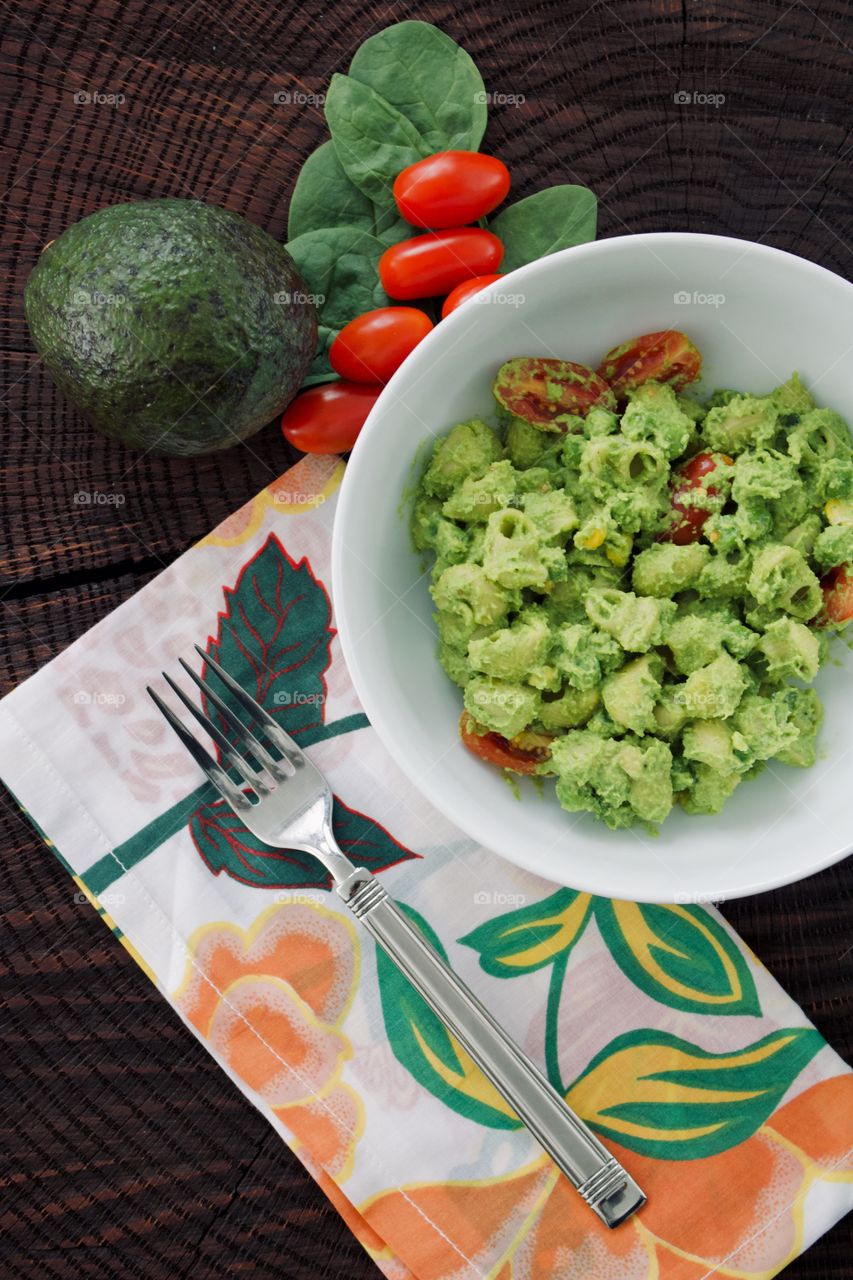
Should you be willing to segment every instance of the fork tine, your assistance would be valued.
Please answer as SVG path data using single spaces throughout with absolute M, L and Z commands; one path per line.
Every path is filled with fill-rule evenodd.
M 288 775 L 251 730 L 239 720 L 233 711 L 199 674 L 193 671 L 183 659 L 179 659 L 179 663 L 187 674 L 219 711 L 233 730 L 272 777 L 280 781 L 284 780 Z
M 223 799 L 239 809 L 252 808 L 252 803 L 232 782 L 220 765 L 213 759 L 202 745 L 163 701 L 152 687 L 147 686 L 147 691 L 157 707 L 168 723 Z
M 163 672 L 163 678 L 183 704 L 214 741 L 232 766 L 239 772 L 245 782 L 261 794 L 270 791 L 268 783 L 262 774 L 256 773 L 228 740 L 218 727 L 188 696 L 167 673 Z
M 238 684 L 227 671 L 198 645 L 194 645 L 196 651 L 221 680 L 233 695 L 257 722 L 262 725 L 275 745 L 279 748 L 294 767 L 298 767 L 304 763 L 306 758 L 302 750 L 296 742 L 260 704 Z M 209 684 L 193 676 L 197 683 L 209 693 Z

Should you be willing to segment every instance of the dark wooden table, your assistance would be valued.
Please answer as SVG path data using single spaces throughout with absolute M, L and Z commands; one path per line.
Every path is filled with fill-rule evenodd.
M 600 193 L 602 235 L 673 229 L 729 234 L 776 245 L 850 275 L 849 101 L 853 74 L 851 7 L 840 0 L 813 10 L 800 0 L 605 2 L 488 0 L 463 12 L 436 0 L 423 6 L 335 2 L 84 0 L 0 2 L 3 12 L 3 253 L 8 304 L 3 317 L 7 409 L 2 462 L 2 691 L 11 688 L 134 592 L 213 525 L 285 468 L 288 457 L 275 426 L 229 453 L 191 462 L 135 455 L 97 438 L 59 398 L 33 353 L 22 316 L 21 289 L 41 246 L 78 218 L 108 203 L 158 195 L 195 196 L 227 205 L 283 238 L 289 195 L 301 161 L 325 133 L 318 108 L 274 102 L 277 90 L 319 93 L 361 40 L 387 22 L 418 15 L 438 22 L 475 55 L 495 100 L 487 143 L 510 164 L 520 194 L 552 181 L 581 180 Z M 367 1276 L 377 1272 L 287 1150 L 173 1016 L 4 795 L 2 801 L 0 996 L 3 1007 L 0 1193 L 0 1273 L 3 1277 L 160 1278 Z M 853 1056 L 853 941 L 849 931 L 853 862 L 787 889 L 727 906 L 727 915 L 838 1050 Z M 849 1221 L 832 1231 L 786 1274 L 804 1280 L 850 1280 L 853 1237 Z M 75 504 L 75 492 L 123 493 L 123 507 Z

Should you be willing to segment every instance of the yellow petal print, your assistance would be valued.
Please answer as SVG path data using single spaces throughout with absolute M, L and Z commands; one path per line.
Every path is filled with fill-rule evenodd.
M 705 908 L 695 905 L 661 905 L 597 899 L 595 907 L 596 921 L 612 956 L 634 984 L 660 1002 L 682 1010 L 723 1015 L 757 1015 L 761 1012 L 754 981 L 747 959 L 737 942 L 715 916 Z
M 545 914 L 538 923 L 540 930 L 544 933 L 554 926 L 550 937 L 544 937 L 514 954 L 504 954 L 501 961 L 506 967 L 527 969 L 541 967 L 549 962 L 558 954 L 572 945 L 579 934 L 586 919 L 590 903 L 589 895 L 580 893 L 562 912 L 551 915 Z M 537 931 L 537 922 L 530 924 L 517 924 L 506 930 L 504 937 L 508 941 L 521 932 L 527 937 Z
M 563 888 L 543 900 L 497 916 L 485 922 L 459 941 L 479 952 L 481 968 L 496 977 L 511 977 L 538 969 L 552 963 L 557 957 L 568 953 L 584 932 L 592 904 L 591 895 Z
M 825 1042 L 813 1028 L 793 1028 L 777 1031 L 744 1049 L 715 1055 L 665 1032 L 639 1029 L 616 1038 L 594 1059 L 568 1092 L 567 1100 L 592 1126 L 639 1152 L 668 1159 L 695 1159 L 725 1150 L 753 1134 L 770 1115 L 795 1078 Z
M 235 547 L 249 541 L 259 528 L 268 509 L 288 515 L 314 510 L 336 491 L 342 481 L 345 465 L 337 456 L 305 456 L 275 482 L 230 516 L 200 542 L 199 546 Z
M 417 1025 L 413 1025 L 412 1030 L 416 1041 L 427 1063 L 445 1085 L 472 1102 L 482 1104 L 503 1114 L 511 1120 L 517 1120 L 516 1115 L 498 1091 L 489 1081 L 454 1037 L 448 1037 L 456 1058 L 456 1065 L 452 1067 L 436 1055 L 426 1041 Z

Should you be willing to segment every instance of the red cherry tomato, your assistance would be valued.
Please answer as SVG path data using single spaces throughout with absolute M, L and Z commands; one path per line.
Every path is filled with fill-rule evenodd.
M 669 541 L 679 545 L 685 545 L 696 541 L 701 537 L 704 525 L 711 511 L 687 499 L 687 495 L 693 495 L 697 489 L 704 489 L 709 496 L 716 496 L 718 490 L 704 483 L 705 477 L 716 471 L 719 466 L 732 466 L 734 461 L 727 455 L 704 452 L 694 456 L 682 465 L 675 474 L 671 500 L 674 517 L 672 527 L 660 536 L 660 541 Z
M 462 281 L 496 271 L 502 259 L 504 250 L 501 241 L 489 231 L 473 227 L 461 227 L 422 235 L 391 245 L 381 256 L 378 264 L 380 278 L 386 293 L 393 298 L 403 300 L 446 294 Z
M 508 361 L 500 368 L 493 384 L 493 392 L 499 404 L 509 412 L 535 425 L 547 428 L 558 416 L 568 414 L 583 415 L 594 406 L 615 407 L 615 399 L 607 383 L 591 369 L 583 365 L 552 358 L 519 357 Z
M 340 381 L 311 388 L 297 396 L 286 409 L 281 424 L 284 437 L 290 444 L 306 453 L 317 454 L 335 454 L 350 451 L 370 411 L 381 393 L 382 388 L 361 383 Z
M 818 625 L 844 624 L 853 618 L 853 564 L 847 563 L 830 570 L 821 580 L 824 599 L 823 610 L 816 621 Z
M 470 298 L 501 278 L 500 273 L 474 277 L 458 285 L 448 294 L 442 306 L 441 315 L 443 319 Z
M 435 229 L 450 228 L 477 221 L 489 213 L 505 199 L 510 187 L 510 174 L 504 163 L 494 157 L 472 151 L 452 150 L 437 153 L 405 168 L 397 177 L 393 186 L 393 195 L 402 218 L 414 226 Z
M 423 311 L 410 307 L 387 307 L 369 311 L 348 322 L 334 340 L 329 351 L 329 359 L 333 369 L 343 378 L 366 383 L 385 383 L 413 350 L 433 327 L 432 321 Z
M 677 391 L 681 391 L 698 376 L 701 368 L 701 354 L 684 333 L 668 330 L 642 335 L 611 349 L 604 357 L 597 372 L 610 384 L 618 399 L 622 399 L 627 391 L 651 380 L 669 384 Z
M 547 760 L 549 752 L 546 746 L 530 749 L 525 749 L 517 746 L 498 733 L 490 732 L 480 735 L 473 730 L 473 722 L 467 713 L 463 713 L 460 722 L 460 735 L 463 745 L 475 755 L 487 762 L 502 769 L 508 769 L 520 774 L 531 775 L 535 773 L 537 766 Z

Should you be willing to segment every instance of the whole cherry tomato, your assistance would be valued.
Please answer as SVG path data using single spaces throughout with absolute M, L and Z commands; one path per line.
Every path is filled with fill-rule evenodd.
M 471 151 L 451 150 L 434 154 L 407 167 L 397 177 L 393 186 L 393 195 L 402 218 L 414 226 L 435 229 L 450 228 L 477 221 L 489 213 L 505 199 L 510 187 L 510 174 L 504 163 L 495 157 Z
M 591 369 L 583 365 L 553 358 L 519 357 L 508 361 L 500 368 L 493 384 L 493 392 L 500 405 L 512 414 L 542 428 L 548 429 L 559 415 L 583 415 L 596 404 L 611 409 L 615 407 L 615 398 L 607 383 Z
M 441 315 L 443 319 L 470 298 L 501 278 L 501 274 L 490 274 L 475 277 L 458 285 L 448 294 L 442 306 Z
M 410 307 L 386 307 L 365 312 L 348 323 L 335 338 L 329 350 L 329 359 L 333 369 L 343 378 L 366 383 L 385 383 L 433 327 L 431 319 L 421 310 Z
M 500 264 L 504 251 L 501 241 L 489 231 L 472 227 L 461 227 L 424 234 L 392 245 L 380 257 L 378 268 L 381 281 L 386 293 L 393 298 L 403 300 L 446 294 L 462 281 L 496 271 Z
M 339 381 L 310 388 L 296 397 L 285 411 L 281 424 L 284 437 L 290 444 L 306 453 L 317 454 L 336 454 L 351 450 L 362 426 L 383 388 L 354 382 Z
M 853 618 L 853 564 L 846 563 L 832 569 L 820 580 L 824 598 L 824 606 L 816 621 L 820 626 L 844 624 Z
M 674 519 L 671 528 L 659 536 L 660 540 L 672 542 L 678 545 L 685 545 L 696 541 L 701 537 L 704 525 L 710 514 L 710 510 L 694 503 L 696 491 L 702 489 L 711 497 L 716 496 L 719 490 L 705 483 L 705 478 L 715 472 L 718 467 L 733 466 L 733 459 L 727 455 L 704 452 L 693 456 L 678 469 L 673 478 L 674 482 L 671 498 Z
M 508 769 L 520 774 L 531 775 L 535 773 L 537 766 L 547 760 L 549 753 L 546 746 L 529 749 L 518 747 L 498 733 L 490 732 L 480 735 L 474 731 L 473 722 L 467 712 L 463 712 L 459 726 L 461 739 L 464 746 L 475 755 L 489 763 L 503 769 Z
M 623 399 L 626 392 L 648 381 L 667 383 L 676 391 L 681 391 L 698 376 L 701 368 L 701 354 L 684 333 L 668 330 L 642 335 L 611 349 L 601 361 L 598 372 L 611 386 L 618 399 Z

